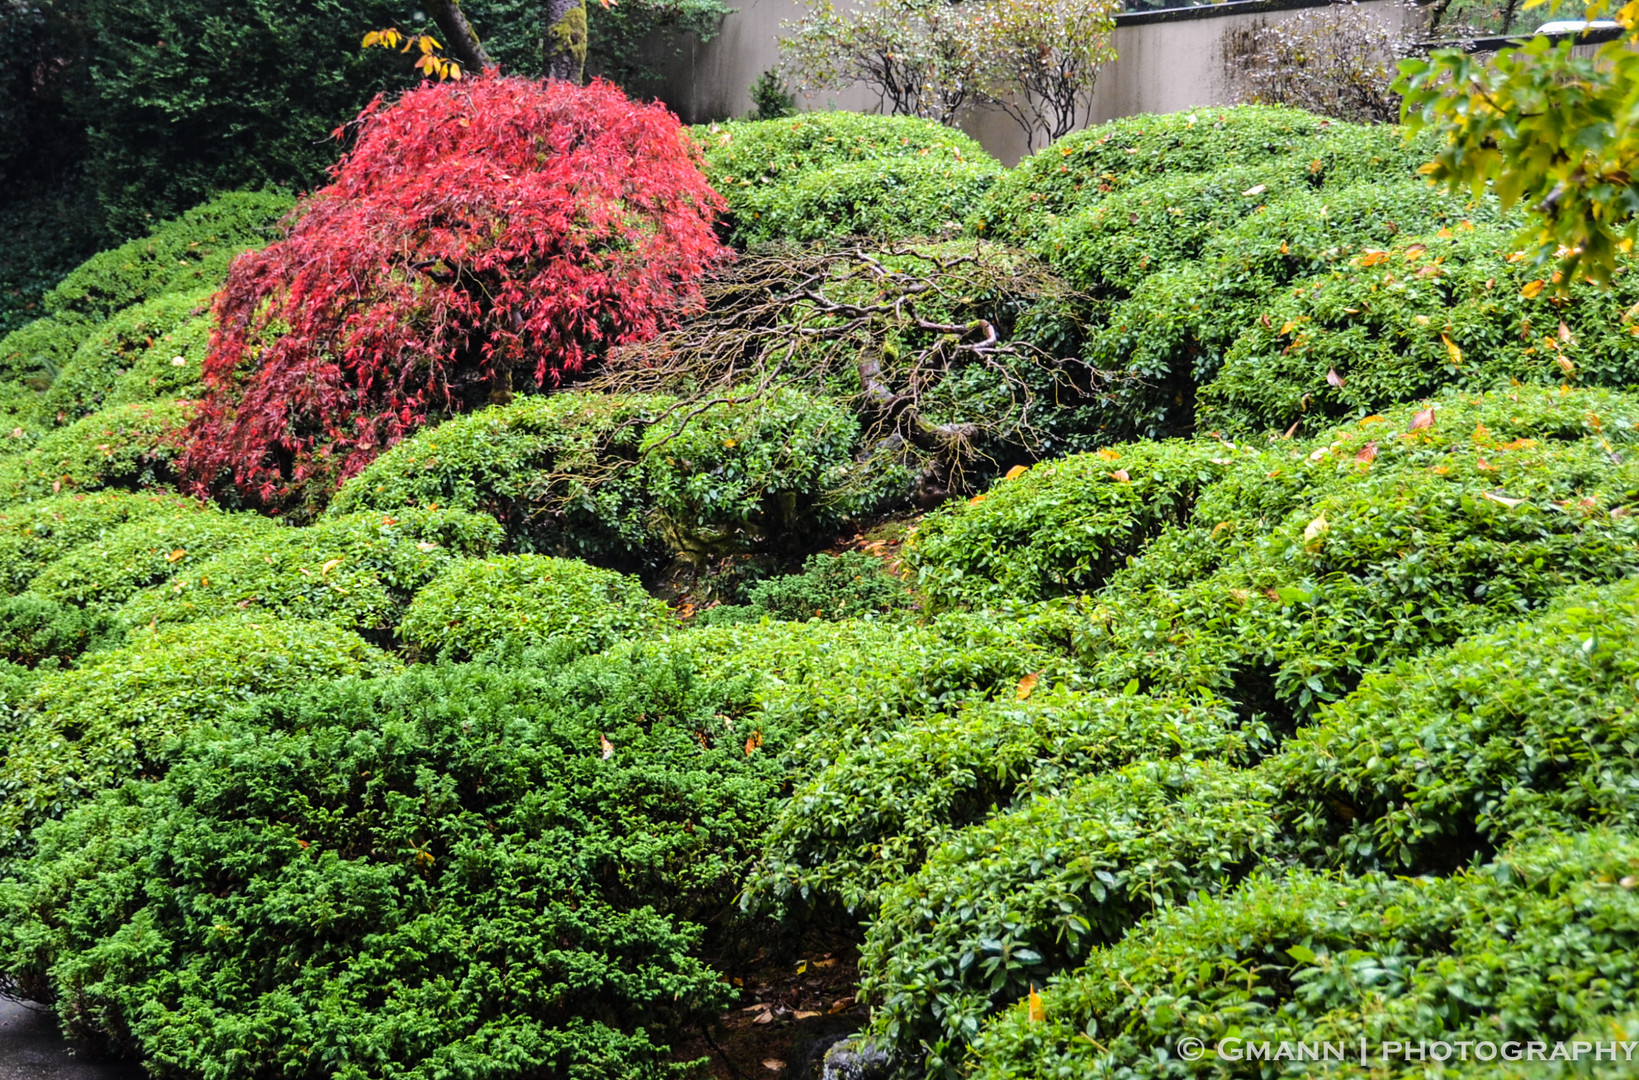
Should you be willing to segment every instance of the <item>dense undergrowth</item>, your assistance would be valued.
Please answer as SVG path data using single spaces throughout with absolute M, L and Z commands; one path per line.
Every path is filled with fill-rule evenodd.
M 519 396 L 433 423 L 383 449 L 338 488 L 306 491 L 299 524 L 177 494 L 179 444 L 211 349 L 208 301 L 236 250 L 266 242 L 285 201 L 231 194 L 85 265 L 47 296 L 48 316 L 0 340 L 0 741 L 0 989 L 52 1004 L 72 1036 L 176 1078 L 651 1077 L 690 1071 L 671 1048 L 739 1002 L 732 978 L 751 964 L 792 960 L 816 929 L 855 939 L 870 1028 L 902 1077 L 1278 1076 L 1300 1064 L 1181 1058 L 1177 1040 L 1564 1040 L 1626 1024 L 1639 1006 L 1639 368 L 1631 265 L 1603 292 L 1514 255 L 1515 220 L 1417 181 L 1427 149 L 1396 132 L 1251 107 L 1124 120 L 1070 136 L 1008 172 L 959 135 L 921 122 L 836 114 L 695 130 L 741 261 L 702 286 L 709 308 L 557 393 Z M 1379 1064 L 1359 1075 L 1457 1075 L 1453 1064 Z

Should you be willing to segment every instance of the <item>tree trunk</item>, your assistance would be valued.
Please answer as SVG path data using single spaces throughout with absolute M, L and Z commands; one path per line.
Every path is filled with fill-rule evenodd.
M 584 74 L 587 46 L 587 12 L 585 0 L 544 0 L 543 13 L 545 77 L 581 83 Z
M 465 68 L 477 75 L 494 65 L 473 28 L 459 8 L 459 0 L 422 0 L 421 6 L 442 32 L 448 44 L 449 53 Z

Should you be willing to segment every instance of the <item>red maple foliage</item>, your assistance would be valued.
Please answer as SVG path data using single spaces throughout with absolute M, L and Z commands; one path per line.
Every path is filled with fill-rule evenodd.
M 182 467 L 194 490 L 205 493 L 231 483 L 245 499 L 273 509 L 313 500 L 434 416 L 457 412 L 512 393 L 553 387 L 614 345 L 650 337 L 700 301 L 696 281 L 725 252 L 712 231 L 722 203 L 698 169 L 698 155 L 674 116 L 659 105 L 638 105 L 606 81 L 581 85 L 494 77 L 421 86 L 386 107 L 379 96 L 353 124 L 357 142 L 332 170 L 332 182 L 299 203 L 282 240 L 237 259 L 215 303 L 217 328 L 204 369 L 206 395 L 185 433 Z

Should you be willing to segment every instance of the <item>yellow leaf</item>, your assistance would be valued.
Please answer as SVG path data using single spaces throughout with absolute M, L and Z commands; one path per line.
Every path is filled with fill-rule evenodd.
M 1097 456 L 1104 460 L 1111 461 L 1118 460 L 1120 456 L 1115 450 L 1108 448 L 1103 448 L 1096 452 Z
M 379 43 L 381 36 L 379 31 L 372 31 L 365 34 L 361 44 L 361 48 L 367 48 Z
M 1528 299 L 1532 299 L 1540 294 L 1544 286 L 1544 282 L 1539 279 L 1527 283 L 1523 286 L 1521 291 L 1523 296 Z
M 1361 254 L 1360 265 L 1364 267 L 1370 267 L 1386 261 L 1390 258 L 1388 251 L 1373 249 L 1367 249 Z
M 181 547 L 170 552 L 166 557 L 166 562 L 174 563 L 184 558 L 186 554 L 186 550 Z
M 1028 699 L 1039 681 L 1042 672 L 1038 671 L 1027 675 L 1020 679 L 1016 693 L 1016 700 L 1022 701 Z
M 321 576 L 327 575 L 330 571 L 338 566 L 344 561 L 342 557 L 338 557 L 322 563 L 321 570 Z
M 1028 467 L 1023 465 L 1016 465 L 1010 468 L 1004 476 L 1005 480 L 1014 480 L 1028 471 Z
M 1291 334 L 1297 327 L 1297 321 L 1286 321 L 1278 332 L 1283 336 Z
M 1044 1005 L 1042 997 L 1032 986 L 1029 991 L 1028 998 L 1028 1018 L 1030 1022 L 1044 1022 L 1046 1018 Z
M 1329 525 L 1323 513 L 1311 521 L 1305 529 L 1303 535 L 1306 543 L 1315 543 L 1329 531 Z
M 1557 358 L 1557 363 L 1561 368 L 1567 377 L 1575 375 L 1575 364 L 1570 360 L 1562 355 Z
M 1452 364 L 1455 366 L 1460 366 L 1462 362 L 1462 352 L 1459 346 L 1452 342 L 1448 336 L 1442 334 L 1441 338 L 1445 345 Z

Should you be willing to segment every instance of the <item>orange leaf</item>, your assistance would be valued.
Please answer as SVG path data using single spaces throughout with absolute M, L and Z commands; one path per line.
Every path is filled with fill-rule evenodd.
M 1355 460 L 1360 462 L 1369 463 L 1375 460 L 1378 454 L 1377 444 L 1374 442 L 1369 442 L 1366 446 L 1359 451 L 1355 456 Z
M 1030 1022 L 1044 1022 L 1046 1018 L 1043 1000 L 1032 985 L 1028 997 L 1028 1018 Z
M 748 756 L 762 746 L 763 740 L 760 729 L 753 732 L 751 736 L 747 739 L 744 746 L 745 754 Z
M 186 556 L 186 550 L 182 548 L 178 548 L 169 553 L 166 557 L 166 562 L 174 563 L 180 560 Z
M 1028 699 L 1039 681 L 1042 671 L 1025 675 L 1018 683 L 1016 695 L 1016 699 L 1022 701 Z
M 1532 299 L 1539 295 L 1544 286 L 1544 282 L 1539 279 L 1530 282 L 1523 286 L 1521 291 L 1523 296 L 1528 299 Z
M 1390 256 L 1387 251 L 1372 249 L 1366 249 L 1363 253 L 1360 260 L 1360 265 L 1364 267 L 1370 267 L 1381 263 L 1387 261 Z
M 1010 468 L 1004 476 L 1005 480 L 1014 480 L 1028 471 L 1028 466 L 1022 465 L 1016 465 Z

